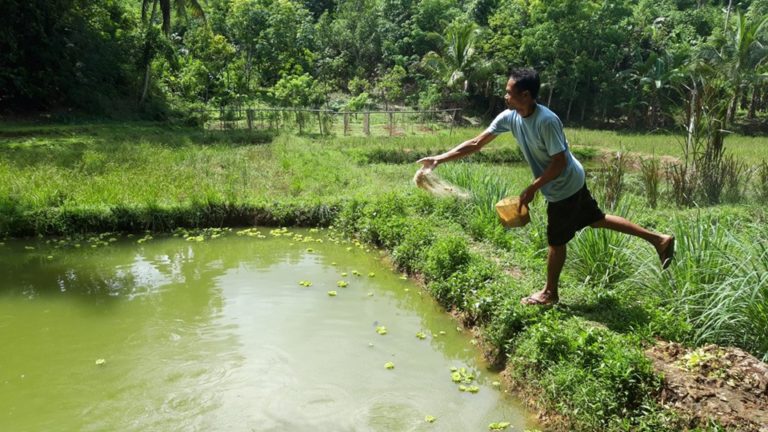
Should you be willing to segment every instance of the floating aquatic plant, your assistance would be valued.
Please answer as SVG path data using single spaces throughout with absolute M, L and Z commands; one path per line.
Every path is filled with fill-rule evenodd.
M 426 415 L 428 416 L 425 416 L 425 421 L 428 423 L 433 423 L 437 420 L 436 417 L 430 415 Z
M 343 288 L 348 286 L 348 282 L 347 282 L 343 280 L 339 280 L 338 282 L 337 280 L 337 286 Z
M 101 366 L 105 364 L 106 362 L 106 360 L 102 358 L 95 360 L 95 363 L 97 366 Z
M 507 428 L 512 424 L 508 422 L 493 422 L 495 423 L 490 423 L 488 427 L 489 429 L 494 431 L 503 430 Z
M 299 285 L 306 287 L 308 287 L 312 286 L 312 282 L 310 281 L 301 280 L 300 282 L 299 280 Z
M 370 277 L 375 277 L 375 273 L 373 272 L 371 272 L 367 275 Z
M 377 326 L 376 328 L 376 332 L 380 335 L 386 335 L 387 333 L 387 328 L 384 326 Z
M 416 336 L 418 339 L 422 340 L 426 339 L 426 334 L 422 332 L 418 332 L 417 331 Z
M 475 378 L 475 376 L 468 371 L 465 367 L 459 368 L 451 367 L 451 378 L 454 383 L 460 383 L 464 385 L 470 385 Z M 459 386 L 461 391 L 466 391 L 467 391 L 467 387 L 463 386 Z M 461 387 L 464 387 L 464 390 Z
M 394 369 L 395 366 L 393 362 L 388 362 L 383 366 L 387 369 Z
M 327 294 L 332 297 L 335 296 L 337 296 L 337 292 L 335 291 L 328 291 Z

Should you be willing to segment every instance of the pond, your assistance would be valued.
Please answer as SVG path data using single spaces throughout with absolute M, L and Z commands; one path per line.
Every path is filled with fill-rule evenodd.
M 497 387 L 499 377 L 488 370 L 470 336 L 413 283 L 394 272 L 375 251 L 366 251 L 363 245 L 335 239 L 328 231 L 251 229 L 207 230 L 162 236 L 101 234 L 92 237 L 4 241 L 0 250 L 0 430 L 243 431 L 386 431 L 427 430 L 454 431 L 487 430 L 491 422 L 509 422 L 516 431 L 536 425 L 519 403 Z

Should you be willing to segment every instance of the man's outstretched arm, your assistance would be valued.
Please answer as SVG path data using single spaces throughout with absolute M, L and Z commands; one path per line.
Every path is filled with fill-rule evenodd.
M 465 141 L 454 148 L 446 152 L 439 155 L 422 158 L 418 162 L 423 164 L 423 169 L 427 170 L 431 170 L 437 167 L 440 163 L 461 158 L 478 151 L 491 141 L 495 139 L 497 135 L 485 131 L 473 139 Z

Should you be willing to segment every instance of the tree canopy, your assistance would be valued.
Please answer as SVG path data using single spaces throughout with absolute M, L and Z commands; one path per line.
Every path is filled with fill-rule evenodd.
M 725 120 L 728 124 L 760 118 L 768 113 L 768 0 L 735 1 L 693 0 L 280 0 L 52 0 L 7 0 L 0 28 L 0 111 L 10 113 L 34 110 L 77 109 L 110 115 L 123 110 L 153 113 L 204 105 L 249 104 L 305 104 L 336 109 L 358 104 L 364 92 L 366 103 L 426 108 L 458 107 L 488 115 L 501 108 L 503 84 L 511 67 L 531 66 L 540 71 L 543 85 L 540 100 L 557 111 L 566 122 L 653 129 L 666 126 L 685 113 L 691 98 L 684 81 L 695 65 L 710 65 L 702 79 L 720 90 L 729 103 Z

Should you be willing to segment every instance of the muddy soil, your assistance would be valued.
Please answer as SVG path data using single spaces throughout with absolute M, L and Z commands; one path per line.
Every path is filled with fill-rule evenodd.
M 646 351 L 646 355 L 653 360 L 655 369 L 664 375 L 664 385 L 661 395 L 661 403 L 677 412 L 690 421 L 691 426 L 706 424 L 708 419 L 713 419 L 730 430 L 750 432 L 768 432 L 768 366 L 751 355 L 738 348 L 726 348 L 713 345 L 709 345 L 696 349 L 688 348 L 676 343 L 661 341 Z

